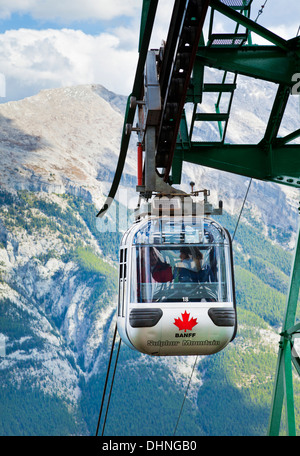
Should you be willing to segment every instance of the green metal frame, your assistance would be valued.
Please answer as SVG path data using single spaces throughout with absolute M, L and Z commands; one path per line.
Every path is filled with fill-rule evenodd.
M 299 364 L 293 358 L 292 352 L 294 335 L 298 333 L 300 326 L 299 324 L 295 325 L 295 319 L 299 295 L 300 273 L 300 229 L 299 229 L 290 281 L 289 293 L 288 295 L 285 316 L 280 340 L 275 382 L 272 403 L 272 411 L 269 426 L 269 435 L 274 436 L 279 435 L 284 397 L 285 399 L 287 429 L 290 436 L 296 436 L 296 428 L 294 406 L 293 381 L 292 368 L 292 359 L 299 374 Z
M 206 46 L 203 41 L 199 46 L 193 74 L 192 84 L 185 101 L 194 104 L 194 109 L 187 142 L 183 140 L 188 126 L 183 126 L 179 134 L 173 161 L 171 181 L 175 184 L 180 184 L 180 171 L 182 165 L 181 160 L 268 181 L 277 182 L 300 188 L 300 147 L 288 143 L 300 136 L 300 128 L 283 138 L 277 136 L 280 125 L 290 96 L 292 97 L 293 75 L 300 73 L 300 36 L 290 40 L 285 40 L 246 17 L 250 14 L 250 9 L 241 13 L 217 0 L 211 0 L 212 14 L 216 11 L 232 19 L 235 25 L 235 32 L 226 38 L 226 34 L 218 35 L 212 33 L 212 22 L 210 26 L 210 36 Z M 278 84 L 278 89 L 266 128 L 264 136 L 258 144 L 242 144 L 232 145 L 226 144 L 226 131 L 230 115 L 232 101 L 236 84 L 236 78 L 238 74 L 253 78 L 256 78 Z M 218 123 L 220 135 L 219 141 L 205 142 L 193 141 L 193 129 L 196 121 L 214 121 Z M 197 113 L 197 105 L 202 103 L 203 94 L 208 91 L 220 92 L 214 113 Z M 215 68 L 225 73 L 221 84 L 207 84 L 204 80 L 204 71 L 205 67 Z M 250 31 L 255 33 L 268 40 L 273 45 L 251 46 Z M 220 98 L 224 92 L 231 92 L 228 108 L 226 112 L 220 112 L 219 105 Z M 234 36 L 239 36 L 244 35 L 244 39 L 239 45 L 227 43 L 235 43 Z M 235 75 L 233 83 L 225 83 L 228 72 Z M 246 34 L 237 34 L 239 26 L 246 27 Z M 214 46 L 216 38 L 220 41 Z

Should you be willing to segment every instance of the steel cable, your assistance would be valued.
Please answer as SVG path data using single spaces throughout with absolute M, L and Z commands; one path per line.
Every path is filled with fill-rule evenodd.
M 100 408 L 98 420 L 96 432 L 96 437 L 98 434 L 99 428 L 104 402 L 108 380 L 111 364 L 114 348 L 117 331 L 117 325 L 116 323 L 115 328 L 113 338 L 110 355 L 107 371 L 105 383 L 103 392 L 101 406 Z M 119 343 L 119 347 L 118 352 L 119 354 L 120 345 Z M 116 365 L 115 363 L 115 367 L 114 372 L 115 374 Z M 103 435 L 104 430 L 103 428 L 102 435 Z M 111 388 L 112 390 L 112 386 L 111 384 Z M 107 416 L 107 411 L 106 414 Z
M 252 178 L 251 177 L 248 186 L 243 202 L 238 219 L 234 232 L 233 236 L 232 237 L 232 241 L 233 241 L 239 224 L 240 220 L 244 207 L 246 201 L 250 188 L 252 182 Z
M 118 360 L 121 344 L 121 338 L 120 338 L 117 352 L 115 364 L 111 384 L 108 400 L 106 408 L 105 418 L 104 419 L 102 431 L 102 435 L 103 437 L 104 433 L 106 422 L 109 406 L 111 397 L 112 389 L 113 387 L 116 370 Z

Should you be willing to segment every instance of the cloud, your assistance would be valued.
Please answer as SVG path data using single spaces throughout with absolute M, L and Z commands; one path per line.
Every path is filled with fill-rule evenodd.
M 37 93 L 42 89 L 94 83 L 99 84 L 116 93 L 127 95 L 131 93 L 135 75 L 138 56 L 138 48 L 140 21 L 139 13 L 128 21 L 124 21 L 114 28 L 110 27 L 107 31 L 96 35 L 92 35 L 70 28 L 37 30 L 29 29 L 9 30 L 0 35 L 1 44 L 0 49 L 0 72 L 6 76 L 6 90 L 7 98 L 0 101 L 6 101 L 20 99 Z M 162 39 L 166 38 L 173 0 L 165 0 L 165 4 L 158 7 L 158 12 L 153 34 L 152 47 L 159 47 Z M 11 9 L 25 7 L 33 12 L 37 2 L 33 0 L 11 0 Z M 90 3 L 96 4 L 101 3 L 103 8 L 104 1 L 96 2 L 87 2 L 87 8 Z M 113 0 L 111 4 L 115 9 L 118 5 L 117 0 Z M 63 2 L 66 9 L 69 1 Z M 82 2 L 77 1 L 77 5 L 82 6 Z M 130 8 L 130 1 L 125 4 Z M 53 7 L 58 12 L 58 5 Z M 43 5 L 48 2 L 38 2 Z M 123 11 L 123 5 L 118 11 Z
M 0 72 L 6 76 L 7 99 L 23 98 L 33 94 L 44 88 L 51 88 L 94 83 L 103 85 L 108 89 L 120 94 L 127 94 L 131 92 L 135 74 L 137 58 L 137 44 L 134 50 L 129 46 L 124 48 L 116 34 L 104 33 L 94 36 L 86 34 L 81 31 L 68 29 L 57 30 L 49 29 L 40 31 L 24 29 L 6 31 L 0 38 L 1 42 L 0 53 Z
M 72 28 L 36 30 L 27 29 L 9 30 L 0 35 L 0 73 L 5 74 L 7 98 L 0 101 L 14 100 L 35 94 L 41 89 L 93 83 L 102 85 L 116 93 L 127 95 L 131 92 L 134 80 L 138 55 L 138 47 L 140 20 L 141 0 L 111 0 L 107 1 L 101 0 L 66 0 L 62 2 L 45 0 L 0 0 L 0 16 L 8 16 L 14 12 L 30 14 L 36 17 L 47 19 L 59 17 L 63 21 L 91 19 L 109 19 L 125 14 L 128 18 L 107 22 L 107 31 L 96 35 L 91 35 Z M 284 6 L 279 3 L 276 13 L 270 8 L 265 7 L 264 14 L 260 16 L 259 22 L 284 37 L 291 38 L 296 31 L 295 15 L 289 14 L 289 21 L 284 14 Z M 167 36 L 174 0 L 159 1 L 150 48 L 158 48 Z M 256 0 L 257 7 L 253 8 L 253 17 L 255 16 L 262 1 Z M 226 31 L 225 23 L 221 21 L 216 27 Z M 299 9 L 299 3 L 292 0 L 294 10 Z M 232 31 L 231 23 L 228 31 Z
M 110 20 L 119 16 L 134 17 L 141 8 L 141 3 L 134 0 L 111 0 L 107 1 L 101 0 L 97 1 L 93 0 L 65 0 L 61 1 L 45 0 L 9 0 L 0 0 L 0 18 L 9 18 L 13 13 L 26 14 L 30 14 L 33 18 L 47 20 L 62 20 L 67 22 L 87 20 Z

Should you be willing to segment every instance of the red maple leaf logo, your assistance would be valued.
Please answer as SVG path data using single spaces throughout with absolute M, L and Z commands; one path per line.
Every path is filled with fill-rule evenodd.
M 175 318 L 174 326 L 175 324 L 179 329 L 180 330 L 184 330 L 185 333 L 186 331 L 187 330 L 192 330 L 194 326 L 198 324 L 197 321 L 197 319 L 193 318 L 189 319 L 190 314 L 185 311 L 182 315 L 182 319 L 178 318 Z

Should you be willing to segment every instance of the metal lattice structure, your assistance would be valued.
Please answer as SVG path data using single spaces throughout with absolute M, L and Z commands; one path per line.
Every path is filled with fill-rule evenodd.
M 288 103 L 289 97 L 293 95 L 294 75 L 300 72 L 300 37 L 288 41 L 283 39 L 264 28 L 249 18 L 251 2 L 210 0 L 211 13 L 208 44 L 199 45 L 195 62 L 193 84 L 188 94 L 187 101 L 194 103 L 194 113 L 192 127 L 196 121 L 217 121 L 219 125 L 223 124 L 223 133 L 219 142 L 207 143 L 192 140 L 192 130 L 188 131 L 188 142 L 184 133 L 188 128 L 184 125 L 178 139 L 173 166 L 173 183 L 180 183 L 180 167 L 183 160 L 263 180 L 282 183 L 300 188 L 300 161 L 299 146 L 295 144 L 289 144 L 292 140 L 300 136 L 300 128 L 282 139 L 278 137 L 278 131 Z M 258 144 L 226 144 L 226 129 L 229 118 L 232 99 L 236 85 L 237 74 L 278 84 L 277 92 L 263 136 Z M 232 95 L 228 110 L 224 112 L 219 112 L 217 103 L 215 113 L 207 114 L 196 114 L 197 104 L 201 102 L 203 95 L 206 90 L 219 91 L 218 103 L 223 93 L 228 90 Z M 235 27 L 234 33 L 228 34 L 214 34 L 213 29 L 213 16 L 216 11 L 231 19 Z M 205 67 L 214 68 L 224 72 L 224 78 L 221 84 L 216 88 L 202 80 Z M 271 43 L 269 45 L 252 45 L 250 32 L 254 32 Z M 234 80 L 230 85 L 225 83 L 228 73 L 234 74 Z M 244 28 L 243 33 L 239 33 L 240 26 Z M 235 10 L 240 2 L 240 11 Z M 234 4 L 235 8 L 227 5 Z
M 149 44 L 157 7 L 158 0 L 143 0 L 139 48 L 139 58 L 132 92 L 129 96 L 125 115 L 119 160 L 114 180 L 106 203 L 98 215 L 102 216 L 108 208 L 116 193 L 124 166 L 131 130 L 137 130 L 139 139 L 139 152 L 144 151 L 145 159 L 137 191 L 146 196 L 156 191 L 172 193 L 172 184 L 180 184 L 183 162 L 189 162 L 253 178 L 288 185 L 300 189 L 300 146 L 292 141 L 300 136 L 300 128 L 283 137 L 277 136 L 290 96 L 298 95 L 298 80 L 300 76 L 300 36 L 286 41 L 251 19 L 251 0 L 192 0 L 185 2 L 175 0 L 167 40 L 161 49 L 149 52 Z M 299 294 L 300 272 L 300 243 L 298 234 L 286 308 L 281 334 L 269 429 L 269 435 L 279 435 L 284 399 L 286 403 L 288 431 L 290 435 L 296 435 L 292 372 L 293 364 L 300 375 L 300 361 L 294 349 L 294 339 L 299 335 L 300 325 L 295 323 L 296 312 Z M 277 84 L 277 92 L 265 128 L 264 135 L 258 143 L 242 144 L 226 143 L 226 135 L 239 75 Z M 219 137 L 214 141 L 193 140 L 194 128 L 201 122 L 214 122 L 218 125 Z M 214 111 L 210 113 L 198 111 L 206 92 L 218 94 Z M 232 30 L 227 33 L 216 33 L 214 29 L 216 13 L 232 22 Z M 217 83 L 205 79 L 205 68 L 217 69 L 222 75 L 221 82 Z M 252 45 L 251 32 L 268 41 L 269 45 Z M 193 106 L 190 124 L 186 120 L 185 107 L 186 103 Z M 221 109 L 221 101 L 226 93 L 228 101 L 226 110 Z M 208 39 L 205 43 L 203 31 L 205 24 L 208 28 Z M 137 126 L 133 127 L 136 111 L 139 119 Z

